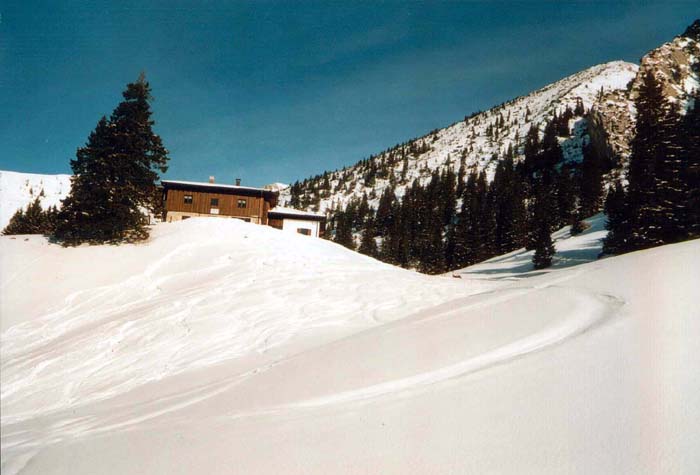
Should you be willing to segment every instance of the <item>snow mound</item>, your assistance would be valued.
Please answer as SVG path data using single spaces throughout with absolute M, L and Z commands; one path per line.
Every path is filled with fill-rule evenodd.
M 60 206 L 60 202 L 67 196 L 70 190 L 70 175 L 49 175 L 25 173 L 6 171 L 0 171 L 0 230 L 4 229 L 18 209 L 24 208 L 38 197 L 41 198 L 42 207 L 45 209 L 51 206 Z
M 67 250 L 38 237 L 0 240 L 2 263 L 2 415 L 4 423 L 33 417 L 38 412 L 50 412 L 115 396 L 148 382 L 252 354 L 261 354 L 303 335 L 355 331 L 439 303 L 453 294 L 463 296 L 478 290 L 404 271 L 357 254 L 328 241 L 293 235 L 232 219 L 199 218 L 156 226 L 151 241 L 143 245 L 82 247 Z M 65 386 L 68 380 L 81 383 Z M 51 289 L 44 289 L 49 278 Z
M 559 258 L 554 268 L 537 274 L 522 268 L 527 257 L 517 252 L 461 271 L 461 278 L 424 276 L 388 266 L 326 242 L 233 220 L 197 219 L 155 226 L 152 240 L 144 245 L 63 249 L 38 238 L 0 238 L 2 306 L 2 473 L 201 473 L 556 473 L 574 470 L 584 473 L 698 473 L 700 469 L 700 396 L 697 291 L 700 286 L 700 240 L 574 265 L 592 258 L 600 231 L 600 215 L 585 234 L 574 237 L 558 231 Z

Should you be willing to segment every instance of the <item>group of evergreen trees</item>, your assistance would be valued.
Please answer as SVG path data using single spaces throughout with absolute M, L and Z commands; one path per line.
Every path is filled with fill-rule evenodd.
M 73 173 L 70 193 L 62 203 L 61 209 L 57 212 L 55 208 L 44 212 L 38 200 L 31 204 L 26 211 L 19 210 L 3 233 L 5 234 L 36 233 L 48 234 L 65 245 L 76 245 L 84 242 L 97 243 L 140 240 L 148 237 L 148 213 L 155 213 L 160 203 L 155 187 L 160 174 L 167 170 L 168 153 L 159 136 L 153 132 L 150 107 L 151 93 L 149 85 L 142 73 L 136 82 L 128 84 L 123 94 L 124 99 L 117 107 L 109 118 L 103 117 L 89 137 L 86 145 L 78 150 L 71 166 Z
M 397 197 L 395 187 L 389 186 L 383 191 L 376 210 L 369 207 L 367 196 L 350 201 L 345 208 L 336 212 L 329 223 L 335 241 L 353 249 L 357 248 L 354 235 L 360 234 L 359 251 L 387 262 L 433 274 L 463 267 L 524 246 L 535 250 L 534 264 L 537 269 L 550 266 L 554 252 L 551 234 L 557 227 L 572 223 L 582 230 L 581 218 L 598 212 L 602 204 L 602 177 L 608 166 L 602 154 L 589 146 L 585 148 L 583 161 L 579 164 L 566 164 L 557 138 L 562 129 L 562 117 L 573 118 L 573 111 L 567 109 L 562 116 L 555 116 L 544 125 L 543 138 L 534 126 L 524 143 L 525 159 L 516 165 L 512 148 L 498 161 L 493 178 L 489 184 L 486 174 L 466 169 L 463 156 L 457 174 L 450 165 L 441 172 L 436 169 L 424 184 L 418 179 L 406 187 L 402 197 Z
M 700 236 L 700 96 L 696 90 L 686 114 L 681 114 L 676 103 L 668 101 L 663 93 L 662 86 L 652 72 L 648 71 L 644 75 L 635 101 L 637 112 L 636 134 L 632 141 L 627 190 L 618 182 L 613 187 L 606 202 L 609 234 L 604 242 L 604 253 L 616 254 L 639 250 Z
M 581 233 L 586 226 L 582 219 L 602 210 L 604 194 L 603 176 L 615 166 L 612 158 L 592 144 L 585 145 L 581 163 L 564 163 L 558 137 L 569 136 L 568 123 L 574 117 L 586 114 L 581 102 L 574 110 L 568 109 L 550 118 L 541 130 L 534 124 L 521 143 L 524 158 L 516 165 L 511 147 L 499 161 L 490 184 L 484 172 L 465 171 L 464 156 L 457 174 L 450 165 L 441 172 L 435 170 L 429 180 L 415 180 L 398 198 L 393 181 L 383 192 L 376 210 L 369 207 L 367 195 L 351 201 L 344 209 L 336 211 L 328 225 L 336 241 L 352 249 L 357 248 L 356 237 L 360 235 L 358 251 L 400 266 L 414 268 L 427 273 L 439 273 L 469 265 L 524 246 L 534 251 L 533 264 L 536 269 L 550 266 L 555 250 L 550 234 L 560 226 L 571 224 L 571 234 Z M 609 233 L 604 242 L 604 253 L 618 254 L 700 236 L 700 96 L 695 92 L 685 113 L 680 112 L 676 103 L 668 101 L 652 72 L 643 77 L 636 101 L 637 115 L 636 134 L 632 140 L 627 189 L 618 180 L 609 187 L 604 205 Z
M 24 209 L 17 210 L 10 220 L 8 224 L 1 233 L 5 235 L 32 234 L 51 234 L 55 228 L 56 223 L 58 216 L 58 209 L 53 205 L 46 210 L 42 209 L 41 200 L 43 196 L 43 189 L 40 195 Z

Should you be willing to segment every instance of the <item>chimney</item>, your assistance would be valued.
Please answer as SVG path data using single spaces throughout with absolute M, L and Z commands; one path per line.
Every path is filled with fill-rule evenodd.
M 209 176 L 209 182 L 210 184 L 214 184 L 215 182 L 215 177 L 213 176 Z
M 236 178 L 235 181 L 235 186 L 240 186 L 241 182 L 241 179 L 240 178 Z

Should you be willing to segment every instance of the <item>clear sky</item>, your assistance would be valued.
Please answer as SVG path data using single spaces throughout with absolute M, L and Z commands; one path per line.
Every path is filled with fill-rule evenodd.
M 240 176 L 247 185 L 287 182 L 347 165 L 397 143 L 450 124 L 476 110 L 485 109 L 595 64 L 620 59 L 636 62 L 647 51 L 681 33 L 700 13 L 698 2 L 594 2 L 379 2 L 341 1 L 323 2 L 147 1 L 62 1 L 2 0 L 0 15 L 0 169 L 40 173 L 70 173 L 69 162 L 102 115 L 109 115 L 120 100 L 124 86 L 144 70 L 153 90 L 155 127 L 172 156 L 167 178 L 201 180 L 215 174 L 218 182 L 230 182 Z

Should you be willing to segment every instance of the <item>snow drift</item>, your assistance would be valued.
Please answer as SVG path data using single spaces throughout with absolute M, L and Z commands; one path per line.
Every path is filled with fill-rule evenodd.
M 460 271 L 461 278 L 424 276 L 382 264 L 330 243 L 232 220 L 196 219 L 155 226 L 152 240 L 144 245 L 60 248 L 40 238 L 0 238 L 2 306 L 2 473 L 549 473 L 697 473 L 700 469 L 700 378 L 697 369 L 700 322 L 695 295 L 700 285 L 700 240 L 578 265 L 562 259 L 550 272 L 530 272 L 517 252 L 500 261 Z M 588 233 L 571 239 L 563 229 L 557 244 L 562 253 L 582 249 L 584 262 L 598 230 L 595 219 Z

